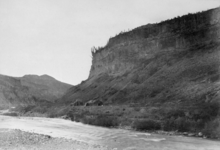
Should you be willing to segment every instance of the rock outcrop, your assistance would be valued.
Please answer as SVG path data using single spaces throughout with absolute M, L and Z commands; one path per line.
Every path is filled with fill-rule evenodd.
M 92 54 L 93 58 L 89 78 L 77 86 L 70 89 L 62 98 L 66 103 L 72 102 L 79 98 L 85 102 L 98 97 L 105 104 L 122 104 L 153 105 L 171 105 L 185 107 L 196 105 L 200 102 L 209 102 L 218 100 L 220 97 L 219 93 L 220 89 L 220 76 L 219 72 L 220 60 L 220 8 L 187 15 L 169 20 L 156 24 L 150 24 L 139 27 L 128 32 L 121 33 L 109 40 L 106 46 L 101 48 L 92 50 Z
M 13 77 L 2 75 L 0 75 L 0 107 L 12 106 L 23 105 L 33 105 L 40 102 L 52 102 L 59 98 L 63 96 L 63 95 L 71 86 L 71 85 L 58 81 L 55 79 L 47 75 L 38 76 L 36 75 L 26 75 L 22 77 Z

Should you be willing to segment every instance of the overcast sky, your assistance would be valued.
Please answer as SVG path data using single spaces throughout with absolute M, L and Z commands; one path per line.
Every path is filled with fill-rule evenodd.
M 109 38 L 124 30 L 132 29 L 145 24 L 158 22 L 191 12 L 201 11 L 220 6 L 220 0 L 0 0 L 0 74 L 12 76 L 22 76 L 26 74 L 35 74 L 39 75 L 46 74 L 52 76 L 61 81 L 75 85 L 88 78 L 91 65 L 91 47 L 96 46 L 104 46 Z

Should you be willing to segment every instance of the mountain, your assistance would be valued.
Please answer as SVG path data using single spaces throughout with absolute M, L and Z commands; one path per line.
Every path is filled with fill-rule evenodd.
M 210 10 L 193 14 L 189 14 L 155 24 L 149 24 L 139 27 L 127 32 L 122 32 L 109 40 L 105 47 L 92 48 L 92 64 L 88 79 L 75 86 L 68 89 L 63 96 L 56 100 L 55 105 L 47 105 L 44 109 L 41 105 L 31 110 L 45 113 L 50 117 L 65 116 L 75 121 L 91 124 L 111 127 L 116 126 L 133 128 L 139 130 L 159 130 L 188 132 L 195 133 L 194 135 L 216 138 L 220 138 L 220 51 L 220 8 L 216 8 Z M 41 77 L 40 81 L 34 82 L 38 77 L 31 77 L 22 77 L 25 81 L 25 86 L 31 87 L 42 87 L 42 80 L 50 81 L 54 80 L 47 76 Z M 21 85 L 17 79 L 13 79 L 13 85 Z M 13 96 L 7 96 L 9 100 L 14 98 L 17 95 Z M 27 89 L 18 87 L 17 90 L 22 91 Z M 32 92 L 40 96 L 43 92 Z M 48 93 L 44 91 L 45 96 Z
M 145 130 L 157 130 L 159 129 L 171 131 L 192 132 L 199 136 L 203 134 L 207 137 L 220 138 L 220 62 L 220 7 L 206 11 L 182 16 L 155 24 L 149 24 L 139 27 L 127 32 L 122 32 L 109 40 L 106 46 L 92 49 L 92 63 L 89 78 L 80 84 L 69 89 L 65 95 L 58 101 L 59 105 L 73 106 L 67 115 L 73 120 L 96 125 L 107 126 L 129 126 L 136 129 Z M 77 107 L 83 103 L 88 107 Z
M 26 75 L 22 77 L 13 77 L 2 75 L 0 75 L 0 106 L 3 107 L 7 106 L 28 105 L 33 105 L 37 103 L 44 102 L 53 102 L 57 99 L 63 96 L 64 93 L 72 86 L 68 84 L 58 81 L 52 77 L 45 75 L 40 76 L 36 75 Z
M 62 98 L 62 100 L 69 104 L 77 99 L 87 102 L 91 99 L 100 99 L 106 104 L 132 104 L 144 106 L 161 105 L 173 105 L 173 107 L 187 107 L 197 105 L 202 102 L 208 102 L 215 101 L 220 99 L 220 76 L 219 72 L 220 60 L 220 7 L 206 11 L 174 18 L 157 24 L 150 24 L 142 26 L 127 32 L 122 32 L 109 40 L 106 46 L 99 48 L 92 48 L 92 54 L 93 58 L 89 78 L 77 86 L 70 88 L 66 94 Z
M 158 130 L 187 132 L 194 133 L 189 135 L 205 136 L 211 138 L 220 138 L 220 29 L 220 8 L 215 8 L 210 10 L 175 18 L 155 24 L 149 24 L 139 27 L 127 32 L 122 32 L 110 39 L 104 47 L 92 48 L 92 64 L 88 79 L 76 86 L 72 86 L 58 81 L 47 75 L 40 76 L 32 75 L 27 75 L 19 78 L 0 75 L 0 101 L 1 107 L 23 105 L 15 109 L 22 115 L 37 115 L 42 114 L 49 117 L 63 117 L 89 124 L 110 127 L 117 126 L 139 130 Z

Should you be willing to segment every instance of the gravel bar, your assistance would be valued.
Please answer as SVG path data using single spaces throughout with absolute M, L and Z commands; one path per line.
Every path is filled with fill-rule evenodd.
M 78 141 L 71 140 L 63 138 L 56 138 L 46 135 L 39 134 L 26 132 L 16 129 L 0 129 L 0 150 L 110 150 L 109 148 L 98 145 L 93 145 L 86 143 Z

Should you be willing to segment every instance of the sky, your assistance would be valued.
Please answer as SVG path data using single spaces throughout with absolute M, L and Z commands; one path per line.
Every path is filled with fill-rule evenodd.
M 150 23 L 156 23 L 164 20 L 169 19 L 186 14 L 206 10 L 220 6 L 220 0 L 0 0 L 0 74 L 18 77 L 28 74 L 33 74 L 40 75 L 47 74 L 63 82 L 75 85 L 88 78 L 90 69 L 92 63 L 91 50 L 92 47 L 104 46 L 107 42 L 109 38 L 114 36 L 121 31 L 126 31 Z

